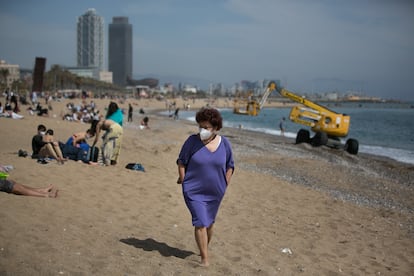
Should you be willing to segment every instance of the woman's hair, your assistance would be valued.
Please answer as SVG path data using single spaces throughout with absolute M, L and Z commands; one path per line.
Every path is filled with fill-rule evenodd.
M 220 113 L 217 109 L 202 107 L 196 114 L 196 122 L 199 123 L 207 121 L 217 130 L 220 130 L 222 127 L 222 118 Z
M 52 129 L 48 129 L 46 132 L 47 135 L 52 135 L 53 136 L 54 135 L 54 131 Z
M 117 111 L 119 108 L 117 104 L 118 103 L 113 102 L 109 102 L 111 103 L 109 104 L 107 112 L 106 117 L 107 118 Z

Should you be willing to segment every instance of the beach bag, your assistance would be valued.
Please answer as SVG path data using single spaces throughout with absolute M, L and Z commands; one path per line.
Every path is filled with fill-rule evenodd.
M 89 148 L 87 156 L 87 160 L 91 161 L 92 162 L 98 162 L 99 150 L 99 148 L 95 146 L 93 146 Z
M 137 163 L 130 163 L 125 166 L 126 170 L 127 169 L 139 171 L 145 172 L 145 170 L 143 166 L 141 165 L 143 164 Z

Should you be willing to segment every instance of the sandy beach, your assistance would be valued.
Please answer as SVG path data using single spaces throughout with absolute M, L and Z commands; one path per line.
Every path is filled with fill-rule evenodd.
M 194 239 L 191 218 L 182 197 L 181 186 L 176 184 L 177 170 L 175 162 L 182 144 L 187 137 L 198 130 L 195 123 L 159 115 L 159 111 L 165 108 L 165 102 L 153 100 L 128 100 L 118 104 L 127 110 L 130 101 L 136 110 L 143 107 L 145 114 L 135 114 L 133 122 L 129 124 L 124 118 L 124 134 L 118 166 L 92 166 L 72 161 L 59 165 L 55 162 L 40 164 L 28 157 L 19 157 L 17 153 L 20 148 L 31 153 L 31 141 L 39 123 L 53 129 L 58 140 L 66 141 L 73 133 L 86 130 L 90 125 L 61 120 L 67 102 L 81 103 L 78 99 L 53 102 L 49 117 L 31 116 L 25 109 L 20 113 L 25 119 L 17 120 L 0 117 L 0 165 L 13 165 L 9 178 L 26 185 L 41 187 L 53 184 L 60 190 L 56 199 L 31 197 L 0 193 L 0 275 L 414 275 L 414 167 L 385 158 L 363 154 L 353 155 L 328 148 L 313 148 L 308 145 L 297 145 L 289 138 L 250 132 L 246 130 L 224 128 L 220 133 L 229 138 L 233 148 L 236 169 L 220 209 L 215 226 L 215 235 L 210 246 L 211 263 L 208 268 L 199 266 L 199 255 Z M 139 130 L 139 122 L 145 116 L 149 116 L 151 130 Z M 125 169 L 127 163 L 142 163 L 146 172 Z M 102 114 L 111 100 L 95 100 Z M 198 100 L 190 106 L 196 109 L 204 105 L 206 101 Z M 221 100 L 213 104 L 228 108 L 228 102 Z M 177 99 L 177 107 L 185 103 Z

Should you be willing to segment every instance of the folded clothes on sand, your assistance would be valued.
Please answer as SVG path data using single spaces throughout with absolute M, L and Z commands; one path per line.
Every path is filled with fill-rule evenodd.
M 0 165 L 0 172 L 2 172 L 6 173 L 14 169 L 15 168 L 11 165 Z

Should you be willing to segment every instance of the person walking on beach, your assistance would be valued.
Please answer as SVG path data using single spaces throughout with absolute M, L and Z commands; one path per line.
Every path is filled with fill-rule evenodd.
M 199 126 L 199 133 L 190 135 L 184 143 L 180 151 L 177 161 L 179 177 L 177 183 L 182 184 L 182 191 L 185 202 L 191 214 L 194 228 L 195 239 L 201 255 L 201 266 L 209 266 L 208 246 L 212 238 L 213 232 L 213 227 L 219 207 L 232 176 L 234 169 L 234 163 L 231 145 L 227 138 L 218 134 L 218 132 L 222 127 L 222 117 L 218 110 L 211 108 L 203 108 L 196 113 L 196 121 Z
M 176 108 L 173 116 L 174 120 L 178 120 L 179 118 L 179 112 L 180 108 Z
M 285 122 L 286 118 L 284 116 L 279 122 L 279 127 L 281 135 L 282 136 L 284 136 L 285 130 Z

